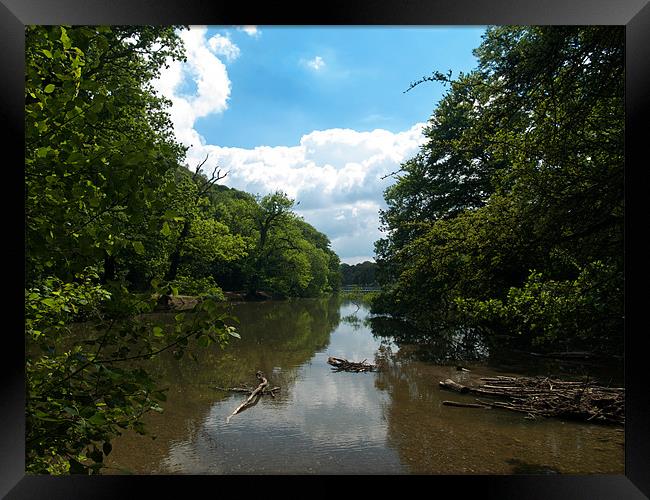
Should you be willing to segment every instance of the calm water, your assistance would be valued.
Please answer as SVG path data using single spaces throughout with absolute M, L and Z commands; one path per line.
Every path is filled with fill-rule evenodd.
M 624 434 L 621 428 L 548 419 L 526 420 L 524 415 L 504 410 L 448 407 L 441 404 L 444 399 L 473 402 L 473 397 L 441 391 L 437 383 L 447 377 L 461 382 L 484 376 L 516 374 L 484 363 L 463 363 L 472 371 L 459 373 L 453 363 L 448 366 L 433 362 L 411 346 L 385 335 L 391 328 L 384 325 L 381 338 L 366 321 L 367 310 L 331 299 L 232 304 L 232 313 L 238 317 L 241 340 L 233 339 L 225 350 L 214 348 L 196 351 L 198 364 L 186 356 L 179 363 L 170 356 L 159 359 L 154 369 L 169 389 L 164 413 L 146 415 L 147 428 L 155 438 L 128 433 L 115 440 L 108 473 L 165 474 L 401 474 L 624 473 Z M 257 404 L 225 421 L 246 395 L 220 391 L 214 387 L 256 386 L 255 371 L 265 372 L 271 384 L 282 387 L 275 399 L 265 395 Z M 360 373 L 333 372 L 326 362 L 328 356 L 382 363 L 380 372 Z

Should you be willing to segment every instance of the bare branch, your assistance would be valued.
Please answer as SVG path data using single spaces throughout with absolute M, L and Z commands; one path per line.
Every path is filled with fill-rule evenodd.
M 385 175 L 380 178 L 382 180 L 397 174 L 403 171 L 402 167 L 401 169 L 400 167 L 399 169 Z
M 204 165 L 207 161 L 209 156 L 209 153 L 207 153 L 205 158 L 197 167 L 192 177 L 193 180 L 197 180 L 196 179 L 201 172 L 202 169 Z

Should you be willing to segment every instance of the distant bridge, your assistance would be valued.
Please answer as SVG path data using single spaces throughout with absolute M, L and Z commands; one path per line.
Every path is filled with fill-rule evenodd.
M 370 292 L 381 291 L 381 288 L 377 285 L 362 286 L 360 285 L 343 285 L 340 290 L 343 292 L 350 292 L 355 291 L 366 292 Z

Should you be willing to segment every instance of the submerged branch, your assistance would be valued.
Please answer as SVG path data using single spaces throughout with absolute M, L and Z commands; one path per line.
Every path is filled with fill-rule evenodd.
M 227 417 L 226 422 L 228 423 L 233 416 L 239 413 L 248 407 L 255 405 L 259 400 L 260 397 L 265 393 L 271 394 L 274 398 L 274 391 L 279 390 L 279 386 L 269 390 L 266 390 L 269 384 L 268 380 L 264 376 L 262 372 L 258 371 L 255 376 L 260 382 L 256 389 L 250 391 L 245 388 L 239 388 L 227 389 L 229 390 L 233 390 L 237 392 L 250 392 L 249 397 L 242 403 Z

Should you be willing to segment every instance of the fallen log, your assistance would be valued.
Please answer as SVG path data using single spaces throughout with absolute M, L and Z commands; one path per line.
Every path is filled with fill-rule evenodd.
M 245 393 L 250 395 L 255 389 L 242 387 L 243 388 L 236 387 L 230 388 L 226 388 L 217 386 L 215 389 L 228 392 L 232 392 Z M 280 387 L 277 386 L 272 388 L 265 387 L 259 394 L 265 395 L 269 394 L 274 397 L 275 395 L 274 393 L 280 390 Z
M 465 386 L 449 379 L 439 382 L 440 388 L 464 394 L 469 393 L 501 399 L 499 401 L 489 402 L 477 399 L 480 404 L 526 413 L 530 416 L 556 417 L 612 424 L 625 424 L 625 388 L 601 387 L 588 379 L 583 382 L 558 380 L 547 377 L 485 377 L 480 379 L 489 382 L 477 387 Z
M 252 406 L 257 403 L 262 394 L 261 393 L 269 384 L 268 380 L 266 379 L 261 371 L 256 372 L 256 377 L 260 382 L 259 386 L 251 392 L 249 397 L 234 410 L 231 415 L 227 417 L 226 422 L 229 423 L 230 419 L 235 415 L 240 412 L 248 406 Z M 254 402 L 253 400 L 257 395 L 257 398 Z
M 462 407 L 475 408 L 488 408 L 491 406 L 487 405 L 478 403 L 467 403 L 445 400 L 441 404 L 448 406 Z
M 440 388 L 451 390 L 460 393 L 464 394 L 470 392 L 470 388 L 457 383 L 449 378 L 444 381 L 439 382 Z
M 336 371 L 360 372 L 373 371 L 377 366 L 367 363 L 365 359 L 360 362 L 355 362 L 349 361 L 345 359 L 333 357 L 329 356 L 327 362 L 327 363 L 333 366 L 333 370 Z

